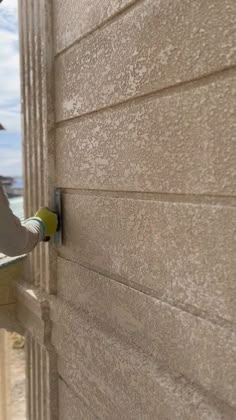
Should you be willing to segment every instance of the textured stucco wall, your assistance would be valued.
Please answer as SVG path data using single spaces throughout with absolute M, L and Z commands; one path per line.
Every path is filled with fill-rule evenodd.
M 57 249 L 57 296 L 50 298 L 52 325 L 52 343 L 58 356 L 59 388 L 59 416 L 60 420 L 73 419 L 231 420 L 236 419 L 236 289 L 235 285 L 236 263 L 235 223 L 236 219 L 236 68 L 236 0 L 169 0 L 71 1 L 53 0 L 55 108 L 55 183 L 63 192 L 64 235 L 62 246 Z
M 9 354 L 10 348 L 9 337 L 6 331 L 0 328 L 0 420 L 11 420 L 10 399 L 10 381 L 9 368 L 10 370 L 9 361 Z

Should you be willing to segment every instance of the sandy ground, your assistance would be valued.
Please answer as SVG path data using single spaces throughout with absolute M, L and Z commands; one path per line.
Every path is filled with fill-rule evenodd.
M 12 348 L 11 351 L 11 420 L 26 420 L 26 413 L 25 392 L 25 356 L 24 349 L 16 349 Z

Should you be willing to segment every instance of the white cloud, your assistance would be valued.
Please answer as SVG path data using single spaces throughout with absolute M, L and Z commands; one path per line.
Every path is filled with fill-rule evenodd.
M 11 25 L 15 25 L 17 24 L 18 16 L 18 11 L 17 13 L 18 5 L 18 0 L 3 0 L 2 4 L 0 6 L 0 13 L 1 11 L 0 21 L 1 27 L 3 22 L 5 23 L 6 19 L 9 20 L 9 21 Z
M 2 4 L 4 4 L 5 7 L 9 13 L 12 13 L 13 12 L 15 16 L 15 12 L 17 11 L 18 5 L 18 0 L 4 0 Z
M 0 5 L 0 121 L 6 128 L 9 132 L 20 132 L 20 109 L 19 105 L 20 97 L 20 76 L 19 61 L 18 38 L 17 15 L 17 0 L 4 0 Z

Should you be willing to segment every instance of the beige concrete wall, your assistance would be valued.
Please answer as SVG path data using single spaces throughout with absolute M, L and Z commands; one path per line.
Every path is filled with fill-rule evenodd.
M 58 297 L 51 300 L 52 340 L 58 354 L 59 388 L 59 419 L 110 419 L 197 420 L 236 419 L 236 289 L 235 285 L 236 263 L 235 255 L 236 189 L 236 69 L 236 5 L 235 0 L 119 1 L 72 1 L 53 0 L 54 42 L 56 186 L 63 189 L 64 238 L 62 247 L 58 249 L 57 273 Z
M 11 420 L 10 399 L 10 363 L 9 365 L 10 358 L 10 354 L 9 356 L 10 349 L 9 336 L 5 330 L 0 329 L 0 420 Z
M 236 290 L 235 283 L 236 157 L 235 138 L 236 118 L 236 39 L 236 0 L 116 0 L 58 0 L 44 1 L 22 0 L 20 9 L 22 89 L 26 199 L 26 211 L 29 216 L 41 205 L 53 206 L 53 190 L 55 186 L 62 189 L 64 235 L 62 247 L 43 243 L 28 259 L 24 284 L 17 286 L 16 317 L 26 332 L 28 419 L 59 420 L 75 419 L 226 420 L 236 419 Z M 6 290 L 2 289 L 0 294 L 5 300 Z
M 24 166 L 25 195 L 24 200 L 26 216 L 31 216 L 41 206 L 54 207 L 54 144 L 53 89 L 52 65 L 54 59 L 52 53 L 52 1 L 42 0 L 38 1 L 30 0 L 18 0 L 20 35 L 21 83 Z M 17 301 L 15 315 L 26 336 L 26 370 L 27 420 L 56 420 L 58 416 L 57 392 L 58 388 L 57 357 L 50 341 L 50 325 L 48 295 L 56 292 L 56 278 L 54 274 L 54 253 L 53 241 L 49 244 L 42 243 L 27 257 L 24 272 L 24 281 L 17 284 L 16 291 Z

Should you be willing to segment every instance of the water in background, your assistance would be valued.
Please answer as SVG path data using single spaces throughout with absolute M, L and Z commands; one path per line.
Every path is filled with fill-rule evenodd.
M 24 216 L 23 199 L 22 195 L 17 197 L 13 197 L 9 200 L 10 202 L 10 206 L 13 212 L 19 219 L 23 220 Z M 16 178 L 15 179 L 15 183 L 14 181 L 13 187 L 18 188 L 23 188 L 23 181 L 22 177 L 18 177 Z
M 15 181 L 13 185 L 13 187 L 18 188 L 23 188 L 23 181 L 22 177 L 17 177 L 16 176 Z
M 13 212 L 19 219 L 23 220 L 24 216 L 23 201 L 23 197 L 21 196 L 17 197 L 14 197 L 9 200 L 10 202 L 10 206 Z

